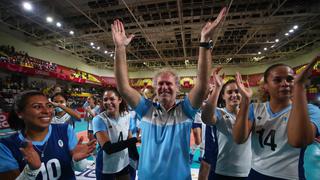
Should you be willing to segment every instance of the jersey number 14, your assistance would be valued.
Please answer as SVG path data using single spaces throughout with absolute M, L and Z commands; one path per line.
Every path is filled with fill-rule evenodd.
M 265 131 L 265 129 L 261 129 L 261 130 L 255 132 L 259 134 L 259 141 L 261 148 L 264 148 L 264 146 L 270 146 L 272 151 L 276 151 L 275 150 L 277 146 L 275 143 L 275 135 L 276 131 L 274 130 L 270 130 L 266 137 L 263 139 Z

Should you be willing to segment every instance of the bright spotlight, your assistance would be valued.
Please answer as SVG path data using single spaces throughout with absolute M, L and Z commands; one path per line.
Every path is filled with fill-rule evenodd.
M 53 22 L 53 18 L 49 16 L 46 18 L 47 23 L 48 22 L 49 23 Z
M 285 36 L 289 36 L 289 33 L 285 33 Z
M 265 46 L 264 51 L 267 51 L 267 48 Z
M 23 4 L 22 4 L 24 9 L 28 11 L 32 11 L 33 8 L 30 2 L 23 2 Z
M 107 52 L 109 51 L 104 51 L 105 54 L 109 53 Z
M 261 53 L 259 50 L 258 54 L 260 55 Z
M 290 28 L 289 33 L 293 33 L 294 31 L 295 30 L 291 29 Z
M 72 31 L 69 31 L 70 36 L 71 35 L 74 35 L 74 31 L 70 30 Z
M 100 48 L 98 45 L 97 49 L 99 50 Z
M 56 25 L 57 27 L 61 27 L 63 25 L 59 22 L 57 22 Z
M 294 25 L 293 28 L 294 29 L 298 29 L 298 25 Z
M 275 39 L 275 42 L 279 42 L 279 39 Z
M 95 43 L 91 42 L 90 45 L 93 46 L 94 44 Z

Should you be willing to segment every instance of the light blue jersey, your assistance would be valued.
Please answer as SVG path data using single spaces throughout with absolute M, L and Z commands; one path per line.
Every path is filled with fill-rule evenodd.
M 138 175 L 139 179 L 144 180 L 184 180 L 191 179 L 189 160 L 190 140 L 191 127 L 198 109 L 193 108 L 187 96 L 183 100 L 176 103 L 174 107 L 167 111 L 158 103 L 155 103 L 142 97 L 141 98 L 139 103 L 135 110 L 142 121 L 140 125 L 142 132 L 142 141 Z
M 304 165 L 305 175 L 306 179 L 311 180 L 318 180 L 320 176 L 320 142 L 316 141 L 313 142 L 313 143 L 306 148 L 304 156 Z
M 135 111 L 129 111 L 130 115 L 130 128 L 129 128 L 131 132 L 133 137 L 137 137 L 137 133 L 140 127 L 140 118 L 139 120 L 138 116 Z
M 281 112 L 273 113 L 271 110 L 269 102 L 264 103 L 251 104 L 249 110 L 249 120 L 254 121 L 253 125 L 252 138 L 252 168 L 261 174 L 273 177 L 285 179 L 299 179 L 299 176 L 303 178 L 302 167 L 299 168 L 299 161 L 302 157 L 301 149 L 292 147 L 288 142 L 287 129 L 287 125 L 291 109 L 291 105 L 285 108 Z M 320 112 L 318 107 L 308 104 L 308 111 L 311 122 L 317 127 L 317 134 L 319 134 L 320 126 Z
M 247 177 L 251 168 L 251 139 L 247 140 L 244 144 L 236 144 L 233 139 L 232 133 L 232 129 L 235 123 L 236 119 L 236 114 L 231 113 L 225 108 L 217 108 L 215 113 L 217 121 L 215 125 L 217 130 L 217 136 L 219 153 L 218 154 L 216 168 L 215 173 L 220 175 L 236 177 Z

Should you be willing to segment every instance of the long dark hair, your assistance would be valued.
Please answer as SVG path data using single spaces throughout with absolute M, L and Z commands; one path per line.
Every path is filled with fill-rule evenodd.
M 114 87 L 108 87 L 104 92 L 102 96 L 102 105 L 101 112 L 106 110 L 105 109 L 103 102 L 103 95 L 106 94 L 104 93 L 109 91 L 113 92 L 114 92 L 114 93 L 117 97 L 122 99 L 122 100 L 119 106 L 119 114 L 122 115 L 126 112 L 128 112 L 128 107 L 126 102 L 121 96 L 118 90 Z
M 22 112 L 25 108 L 30 98 L 34 96 L 42 96 L 47 97 L 41 92 L 33 90 L 32 90 L 30 91 L 25 91 L 15 96 L 14 103 L 11 112 L 9 113 L 8 122 L 10 126 L 11 129 L 16 130 L 21 130 L 25 128 L 25 125 L 23 119 L 19 118 L 17 112 Z
M 237 82 L 233 79 L 232 79 L 230 80 L 229 80 L 223 85 L 219 95 L 218 101 L 218 105 L 216 105 L 220 108 L 226 107 L 226 103 L 224 99 L 223 100 L 223 96 L 225 92 L 226 87 L 230 84 L 235 83 Z

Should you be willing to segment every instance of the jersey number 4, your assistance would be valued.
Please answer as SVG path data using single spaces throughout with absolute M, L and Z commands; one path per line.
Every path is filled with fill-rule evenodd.
M 123 141 L 123 136 L 122 131 L 119 133 L 118 142 Z
M 263 139 L 265 131 L 265 129 L 260 129 L 262 130 L 256 131 L 259 135 L 259 141 L 261 148 L 264 148 L 264 144 L 266 146 L 270 146 L 272 151 L 276 151 L 275 150 L 277 146 L 275 143 L 275 135 L 276 131 L 274 130 L 270 130 L 266 137 Z

